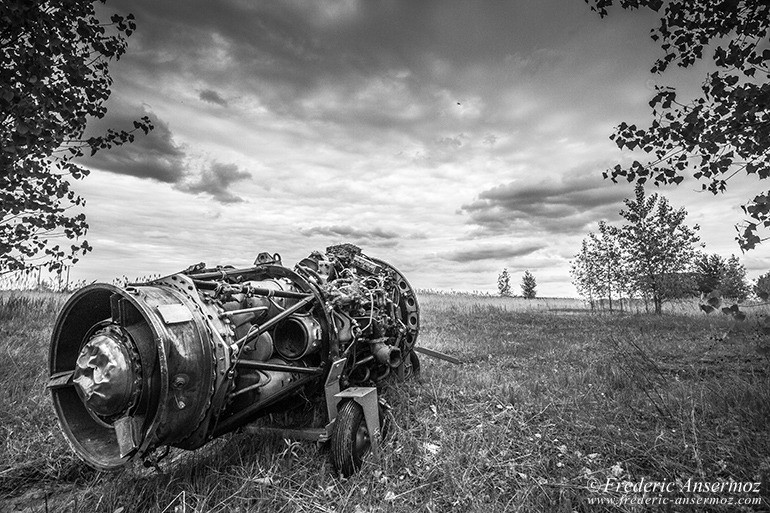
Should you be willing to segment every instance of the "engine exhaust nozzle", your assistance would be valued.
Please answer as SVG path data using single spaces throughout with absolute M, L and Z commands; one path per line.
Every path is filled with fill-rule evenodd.
M 371 345 L 371 350 L 373 355 L 377 361 L 393 368 L 400 366 L 402 362 L 401 350 L 398 348 L 381 342 L 377 342 Z

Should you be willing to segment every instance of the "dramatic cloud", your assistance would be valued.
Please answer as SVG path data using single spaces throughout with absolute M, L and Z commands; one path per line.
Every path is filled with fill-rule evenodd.
M 176 142 L 167 123 L 145 108 L 119 104 L 109 110 L 106 117 L 89 126 L 89 135 L 99 135 L 105 133 L 108 128 L 119 130 L 133 130 L 133 121 L 145 115 L 150 116 L 155 128 L 146 135 L 136 130 L 134 142 L 98 152 L 92 157 L 81 159 L 86 166 L 114 173 L 156 180 L 167 183 L 179 183 L 185 176 L 185 163 L 186 153 L 184 147 Z
M 99 154 L 88 164 L 113 173 L 95 173 L 79 184 L 88 200 L 89 240 L 113 240 L 82 261 L 83 279 L 95 279 L 105 270 L 127 265 L 152 271 L 161 260 L 179 267 L 180 255 L 230 264 L 234 257 L 252 261 L 255 241 L 292 262 L 304 257 L 312 245 L 350 241 L 404 270 L 415 287 L 494 291 L 500 267 L 537 269 L 543 295 L 573 295 L 568 260 L 597 219 L 614 219 L 632 188 L 603 181 L 599 173 L 622 158 L 608 136 L 619 122 L 649 123 L 654 84 L 681 86 L 688 70 L 673 70 L 656 79 L 648 71 L 661 49 L 648 38 L 656 14 L 648 10 L 615 13 L 603 21 L 580 1 L 542 0 L 537 2 L 440 0 L 371 2 L 363 0 L 332 0 L 268 2 L 185 0 L 110 0 L 101 10 L 135 14 L 137 25 L 126 54 L 109 68 L 114 81 L 108 115 L 101 128 L 131 129 L 131 120 L 150 112 L 158 128 L 132 145 Z M 712 251 L 736 251 L 732 225 L 743 218 L 738 208 L 723 208 L 686 185 L 666 192 L 673 204 L 686 206 Z M 756 256 L 749 269 L 769 268 L 767 256 Z M 115 247 L 136 247 L 135 258 L 127 259 Z M 700 87 L 702 75 L 689 82 Z
M 622 199 L 629 195 L 629 186 L 614 185 L 600 177 L 601 166 L 596 166 L 594 172 L 574 170 L 558 178 L 536 182 L 524 179 L 497 186 L 480 193 L 477 200 L 462 206 L 461 210 L 469 215 L 468 223 L 480 227 L 483 231 L 496 234 L 532 229 L 555 233 L 578 233 L 587 226 L 601 219 L 615 218 L 622 204 Z
M 228 102 L 223 98 L 216 91 L 209 89 L 205 89 L 200 92 L 199 97 L 202 100 L 206 102 L 216 104 L 224 107 L 228 107 Z
M 480 260 L 502 260 L 529 255 L 534 252 L 545 247 L 545 244 L 524 244 L 520 245 L 503 245 L 480 247 L 467 250 L 462 250 L 454 251 L 441 256 L 445 259 L 462 263 L 479 261 Z
M 180 185 L 179 189 L 186 192 L 197 193 L 204 193 L 209 195 L 216 200 L 222 203 L 232 203 L 243 202 L 242 198 L 232 193 L 228 188 L 234 183 L 251 178 L 251 174 L 245 171 L 239 170 L 238 166 L 231 164 L 225 164 L 214 162 L 208 168 L 203 170 L 200 175 L 192 182 Z

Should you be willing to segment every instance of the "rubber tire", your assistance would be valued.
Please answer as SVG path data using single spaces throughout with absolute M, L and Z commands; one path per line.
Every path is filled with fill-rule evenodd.
M 342 476 L 348 477 L 357 471 L 361 466 L 363 459 L 370 451 L 369 435 L 362 407 L 353 400 L 347 400 L 339 410 L 333 428 L 331 439 L 331 454 L 332 464 Z M 364 445 L 362 446 L 361 436 L 365 437 Z

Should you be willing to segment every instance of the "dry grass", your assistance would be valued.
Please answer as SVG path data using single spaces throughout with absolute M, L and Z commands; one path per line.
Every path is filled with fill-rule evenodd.
M 381 462 L 369 461 L 358 474 L 344 481 L 336 476 L 323 449 L 311 444 L 233 434 L 195 452 L 173 452 L 174 460 L 162 463 L 163 474 L 139 467 L 114 474 L 94 472 L 74 458 L 59 433 L 49 399 L 44 390 L 49 332 L 62 297 L 57 295 L 0 293 L 0 365 L 4 389 L 0 398 L 0 498 L 0 510 L 55 511 L 159 511 L 184 499 L 188 511 L 463 511 L 640 511 L 629 505 L 614 508 L 588 504 L 591 482 L 615 479 L 763 481 L 763 504 L 753 510 L 767 510 L 770 479 L 770 362 L 751 322 L 732 328 L 726 316 L 678 315 L 590 315 L 570 300 L 527 300 L 420 294 L 423 321 L 419 344 L 458 356 L 465 362 L 461 367 L 422 356 L 422 381 L 392 386 L 385 395 L 392 408 L 392 421 Z

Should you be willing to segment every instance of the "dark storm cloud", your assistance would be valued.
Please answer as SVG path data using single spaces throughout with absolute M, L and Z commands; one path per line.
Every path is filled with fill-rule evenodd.
M 108 109 L 108 115 L 88 126 L 88 135 L 103 135 L 108 128 L 118 130 L 133 130 L 133 121 L 147 114 L 151 119 L 155 128 L 146 135 L 139 130 L 135 131 L 134 142 L 97 152 L 94 156 L 83 159 L 84 164 L 94 168 L 115 173 L 156 180 L 167 183 L 179 183 L 185 176 L 185 169 L 184 165 L 186 154 L 183 146 L 176 143 L 168 125 L 151 112 L 141 107 L 119 104 Z
M 369 229 L 360 229 L 345 225 L 333 225 L 331 226 L 318 226 L 300 230 L 302 234 L 307 236 L 318 235 L 330 237 L 349 238 L 355 240 L 396 240 L 404 236 L 395 232 L 385 230 L 381 228 L 377 227 Z
M 442 255 L 444 259 L 462 263 L 483 260 L 501 260 L 529 255 L 534 252 L 545 247 L 543 244 L 528 244 L 524 245 L 513 245 L 482 247 L 466 250 L 460 250 Z
M 245 180 L 251 177 L 250 173 L 240 170 L 235 164 L 225 164 L 214 162 L 207 168 L 202 171 L 200 175 L 192 182 L 180 185 L 179 189 L 186 192 L 197 193 L 204 193 L 209 195 L 214 199 L 222 203 L 234 203 L 241 202 L 244 200 L 229 190 L 232 185 L 240 181 Z
M 460 117 L 465 125 L 479 119 L 494 127 L 508 115 L 508 104 L 500 105 L 499 92 L 526 74 L 547 72 L 564 61 L 564 54 L 542 46 L 541 36 L 531 27 L 550 26 L 549 46 L 556 46 L 580 32 L 587 20 L 595 21 L 584 5 L 566 6 L 556 0 L 542 1 L 542 8 L 525 9 L 517 2 L 403 1 L 399 2 L 329 1 L 299 2 L 222 2 L 212 9 L 209 2 L 124 1 L 116 3 L 137 16 L 138 31 L 130 38 L 131 47 L 126 57 L 132 72 L 137 71 L 154 82 L 160 77 L 182 75 L 207 85 L 200 99 L 217 102 L 211 91 L 220 99 L 232 97 L 225 91 L 236 89 L 238 98 L 258 97 L 261 105 L 280 116 L 323 122 L 354 131 L 363 127 L 376 130 L 399 131 L 425 142 L 435 141 L 435 133 L 427 129 L 442 119 Z M 459 115 L 474 103 L 468 97 L 483 98 L 478 112 L 466 119 Z M 576 16 L 551 16 L 554 9 L 575 11 Z
M 215 91 L 210 89 L 204 89 L 199 94 L 199 98 L 204 101 L 210 103 L 219 105 L 224 107 L 228 107 L 228 102 Z
M 622 199 L 629 195 L 629 188 L 602 179 L 599 172 L 604 166 L 598 166 L 592 171 L 574 171 L 558 178 L 536 182 L 522 180 L 500 185 L 480 193 L 476 200 L 461 207 L 461 211 L 469 215 L 468 223 L 480 227 L 483 232 L 494 233 L 508 233 L 525 229 L 534 229 L 554 233 L 574 233 L 599 220 L 614 216 L 622 208 Z

